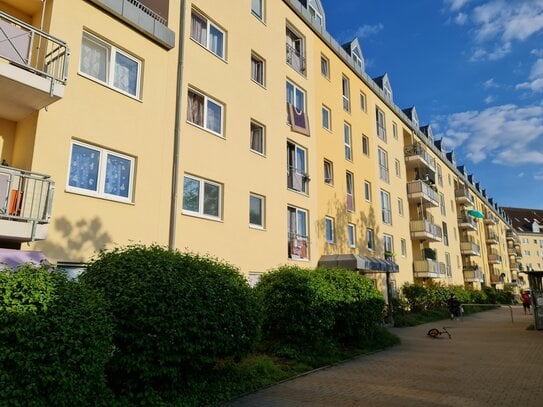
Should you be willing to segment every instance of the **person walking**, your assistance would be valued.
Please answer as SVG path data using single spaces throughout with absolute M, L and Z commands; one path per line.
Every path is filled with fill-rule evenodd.
M 529 291 L 524 291 L 521 295 L 521 299 L 524 310 L 525 316 L 527 312 L 530 314 L 531 314 L 530 308 L 531 304 L 531 300 Z
M 455 294 L 451 293 L 450 297 L 448 301 L 448 306 L 451 320 L 452 320 L 456 317 L 457 319 L 460 315 L 460 303 L 457 298 Z

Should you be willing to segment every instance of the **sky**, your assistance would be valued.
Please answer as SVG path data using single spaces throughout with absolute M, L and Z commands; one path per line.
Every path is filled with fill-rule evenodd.
M 430 123 L 435 139 L 443 138 L 446 152 L 454 150 L 457 165 L 464 165 L 499 206 L 508 207 L 543 209 L 543 0 L 322 0 L 326 18 L 327 31 L 340 43 L 346 43 L 356 37 L 360 40 L 367 74 L 374 78 L 387 72 L 393 90 L 395 103 L 402 109 L 415 105 L 421 126 Z

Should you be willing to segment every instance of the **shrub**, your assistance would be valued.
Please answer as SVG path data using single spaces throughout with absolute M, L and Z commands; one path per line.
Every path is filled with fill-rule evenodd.
M 251 350 L 257 339 L 260 325 L 260 307 L 254 294 L 246 281 L 233 266 L 209 258 L 187 253 L 174 252 L 158 246 L 131 246 L 101 253 L 91 262 L 80 279 L 103 292 L 114 319 L 114 340 L 115 350 L 108 367 L 108 377 L 115 391 L 127 397 L 152 397 L 158 391 L 167 396 L 175 394 L 189 376 L 202 374 L 222 358 L 240 358 Z
M 335 344 L 354 344 L 371 337 L 381 317 L 385 301 L 367 279 L 347 270 L 334 270 L 322 269 L 312 270 L 291 266 L 283 266 L 264 275 L 257 287 L 257 291 L 261 297 L 264 309 L 263 331 L 265 339 L 276 345 L 282 346 L 281 351 L 293 351 L 316 352 L 328 349 Z M 285 354 L 286 357 L 294 354 Z
M 7 271 L 0 272 L 0 405 L 52 406 L 72 405 L 109 405 L 105 376 L 105 366 L 111 350 L 111 325 L 102 300 L 96 293 L 83 285 L 73 281 L 67 281 L 61 273 L 49 270 L 44 266 L 36 268 L 26 265 L 19 268 L 17 272 Z

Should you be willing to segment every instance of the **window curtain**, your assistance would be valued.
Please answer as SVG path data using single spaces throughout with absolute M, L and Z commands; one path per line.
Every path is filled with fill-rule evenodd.
M 203 96 L 189 90 L 188 97 L 187 116 L 187 120 L 198 125 L 203 126 L 204 122 L 204 112 L 203 108 L 204 102 L 204 98 Z
M 222 133 L 222 106 L 213 102 L 209 100 L 207 102 L 207 111 L 206 124 L 206 128 L 217 133 Z
M 194 12 L 192 12 L 191 19 L 191 38 L 195 40 L 201 44 L 207 47 L 207 21 Z
M 137 62 L 118 52 L 117 51 L 115 58 L 115 69 L 114 86 L 123 91 L 135 96 L 137 95 L 137 83 L 139 66 Z
M 130 189 L 131 167 L 131 161 L 127 159 L 109 154 L 107 156 L 107 162 L 105 179 L 104 192 L 107 194 L 128 198 Z
M 103 45 L 91 40 L 91 39 L 84 37 L 82 43 L 80 66 L 81 71 L 91 76 L 104 82 L 107 82 L 107 72 L 109 49 Z
M 70 167 L 69 186 L 85 189 L 93 191 L 97 191 L 98 185 L 98 179 L 100 156 L 100 152 L 83 146 L 74 144 L 72 147 L 72 153 Z
M 221 57 L 223 56 L 223 51 L 224 53 L 223 46 L 224 42 L 223 41 L 224 34 L 219 30 L 213 26 L 210 26 L 209 41 L 209 48 L 212 52 Z

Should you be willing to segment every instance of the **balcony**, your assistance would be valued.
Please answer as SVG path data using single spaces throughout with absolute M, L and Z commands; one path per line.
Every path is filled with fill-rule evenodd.
M 476 220 L 472 217 L 467 215 L 468 214 L 462 214 L 462 215 L 458 220 L 458 225 L 459 229 L 464 229 L 473 231 L 477 231 L 477 224 Z
M 506 231 L 506 239 L 509 241 L 518 242 L 518 237 L 517 233 L 513 230 L 510 230 Z
M 55 183 L 46 175 L 26 171 L 0 165 L 0 239 L 18 242 L 26 242 L 45 239 L 51 216 L 51 210 Z
M 424 205 L 439 207 L 439 196 L 437 192 L 429 185 L 425 182 L 421 180 L 414 181 L 408 182 L 407 187 L 407 193 L 409 202 L 421 203 Z
M 16 122 L 37 111 L 55 102 L 63 97 L 67 79 L 69 52 L 67 45 L 62 41 L 26 23 L 15 18 L 0 10 L 0 90 L 0 117 Z
M 422 167 L 427 168 L 430 172 L 435 172 L 436 168 L 435 160 L 420 143 L 415 143 L 411 145 L 404 148 L 404 152 L 406 163 L 406 168 Z
M 463 267 L 463 271 L 464 281 L 467 282 L 478 282 L 482 283 L 484 280 L 484 275 L 477 265 L 468 265 Z
M 294 47 L 287 43 L 286 46 L 286 60 L 289 65 L 298 72 L 305 75 L 306 69 L 306 65 L 305 58 L 301 52 Z
M 423 260 L 414 260 L 414 278 L 446 278 L 446 267 L 445 263 L 439 262 L 435 260 L 429 259 Z
M 466 206 L 473 206 L 475 202 L 473 197 L 468 188 L 465 187 L 455 188 L 455 198 L 457 203 Z
M 497 218 L 493 215 L 492 216 L 489 212 L 485 213 L 484 223 L 488 225 L 496 225 L 498 222 Z
M 460 242 L 461 253 L 462 255 L 473 256 L 480 256 L 480 246 L 477 244 L 472 240 L 468 241 Z
M 442 241 L 442 228 L 439 226 L 427 220 L 411 220 L 410 223 L 411 237 L 415 240 Z
M 289 165 L 287 176 L 287 185 L 289 189 L 300 192 L 304 193 L 308 193 L 308 186 L 310 178 L 307 174 Z
M 488 260 L 489 264 L 501 264 L 502 260 L 501 256 L 499 254 L 495 253 L 489 253 L 488 256 Z
M 499 244 L 499 239 L 497 235 L 492 233 L 488 233 L 486 237 L 486 243 L 489 245 L 495 245 Z

